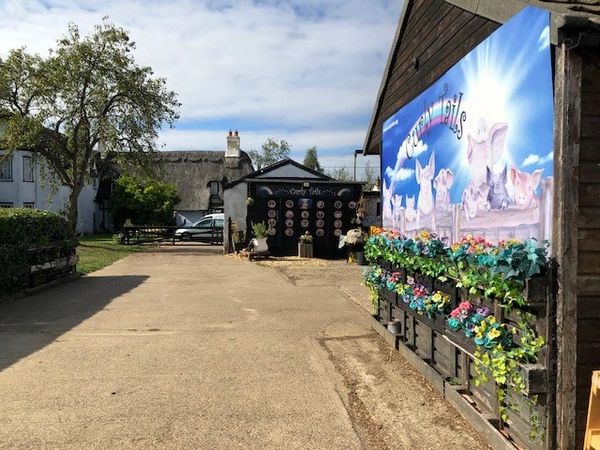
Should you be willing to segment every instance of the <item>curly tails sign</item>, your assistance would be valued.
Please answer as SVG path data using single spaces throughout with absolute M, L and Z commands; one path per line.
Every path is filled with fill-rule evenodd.
M 551 234 L 553 175 L 553 95 L 548 12 L 528 6 L 491 35 L 424 92 L 389 118 L 383 125 L 382 150 L 382 214 L 384 227 L 411 235 L 424 228 L 455 241 L 465 234 L 478 234 L 493 242 L 511 238 L 526 238 L 549 239 Z

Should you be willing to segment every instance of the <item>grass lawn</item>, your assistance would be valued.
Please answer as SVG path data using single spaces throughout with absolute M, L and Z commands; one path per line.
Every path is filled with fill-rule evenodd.
M 76 250 L 80 258 L 77 267 L 78 271 L 86 274 L 98 270 L 111 264 L 127 256 L 132 253 L 143 251 L 144 245 L 122 245 L 113 241 L 112 235 L 107 234 L 101 235 L 84 235 L 79 238 L 80 243 Z

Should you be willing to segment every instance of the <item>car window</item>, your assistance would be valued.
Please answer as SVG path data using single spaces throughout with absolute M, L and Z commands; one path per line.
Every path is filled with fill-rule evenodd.
M 224 222 L 224 220 L 222 219 L 215 219 L 215 227 L 218 228 L 223 228 Z
M 202 220 L 195 225 L 194 227 L 197 228 L 208 228 L 212 227 L 213 219 L 204 219 L 206 220 Z

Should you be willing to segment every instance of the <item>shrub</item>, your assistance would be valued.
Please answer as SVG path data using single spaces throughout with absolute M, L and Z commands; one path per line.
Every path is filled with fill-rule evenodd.
M 0 209 L 0 297 L 24 288 L 29 284 L 30 266 L 44 263 L 57 258 L 74 253 L 76 242 L 68 223 L 65 218 L 51 212 L 20 208 L 14 209 Z M 53 247 L 49 244 L 59 244 Z M 36 248 L 45 246 L 47 248 Z
M 123 175 L 117 180 L 115 189 L 109 207 L 115 225 L 121 228 L 128 218 L 136 225 L 173 225 L 173 218 L 174 206 L 180 201 L 174 184 L 166 183 L 156 180 L 148 179 L 144 180 L 127 175 Z

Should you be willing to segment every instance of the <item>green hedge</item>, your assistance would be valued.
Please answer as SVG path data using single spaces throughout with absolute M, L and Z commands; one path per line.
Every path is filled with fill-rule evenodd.
M 76 241 L 65 218 L 51 212 L 20 208 L 0 209 L 0 297 L 27 287 L 30 283 L 30 266 L 47 262 L 57 258 L 70 255 L 74 252 Z M 55 247 L 50 249 L 51 244 L 59 244 Z

